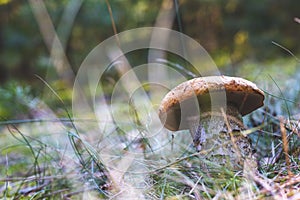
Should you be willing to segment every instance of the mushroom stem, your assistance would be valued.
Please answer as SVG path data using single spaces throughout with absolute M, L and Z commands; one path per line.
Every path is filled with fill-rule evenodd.
M 197 117 L 191 117 L 188 119 L 190 131 L 193 136 L 194 145 L 198 151 L 203 150 L 207 150 L 211 151 L 207 154 L 207 158 L 212 159 L 211 161 L 215 161 L 221 165 L 230 164 L 231 167 L 241 169 L 243 165 L 245 158 L 251 156 L 252 151 L 250 142 L 247 138 L 242 135 L 241 131 L 245 129 L 243 123 L 242 117 L 237 108 L 232 105 L 228 105 L 226 109 L 226 116 L 223 115 L 221 111 L 221 107 L 213 110 L 206 111 L 200 114 L 200 119 Z

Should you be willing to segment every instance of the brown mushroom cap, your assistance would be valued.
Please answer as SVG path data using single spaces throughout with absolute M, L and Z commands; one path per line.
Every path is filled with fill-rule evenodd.
M 255 84 L 242 78 L 223 76 L 210 76 L 206 77 L 201 77 L 192 79 L 182 83 L 170 91 L 163 99 L 159 108 L 159 117 L 164 126 L 170 130 L 174 131 L 188 128 L 186 118 L 200 114 L 198 110 L 211 109 L 211 98 L 217 98 L 219 93 L 222 102 L 222 94 L 224 99 L 227 103 L 223 102 L 220 104 L 227 105 L 229 104 L 235 106 L 239 111 L 242 116 L 250 113 L 263 105 L 264 97 L 264 92 L 259 89 Z M 181 107 L 184 107 L 185 110 L 183 115 Z

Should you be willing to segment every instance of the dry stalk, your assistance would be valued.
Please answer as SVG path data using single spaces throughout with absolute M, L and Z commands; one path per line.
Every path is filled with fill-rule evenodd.
M 243 157 L 241 156 L 241 152 L 239 150 L 239 148 L 238 148 L 232 132 L 232 130 L 230 126 L 228 121 L 227 116 L 225 113 L 224 109 L 222 108 L 221 107 L 221 111 L 225 122 L 229 133 L 230 135 L 230 136 L 233 146 L 235 149 L 237 153 L 239 158 Z
M 288 147 L 288 142 L 286 130 L 283 119 L 281 117 L 280 122 L 280 128 L 282 136 L 283 149 L 285 156 L 285 160 L 286 162 L 288 175 L 291 177 L 293 175 L 290 168 L 290 160 L 288 152 L 289 146 Z

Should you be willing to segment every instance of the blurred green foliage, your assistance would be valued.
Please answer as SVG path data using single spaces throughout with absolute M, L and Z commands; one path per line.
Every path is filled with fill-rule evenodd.
M 297 55 L 300 49 L 299 35 L 300 27 L 294 20 L 299 14 L 300 1 L 294 0 L 264 0 L 260 1 L 232 0 L 225 1 L 219 0 L 179 0 L 179 12 L 175 14 L 172 29 L 179 30 L 198 41 L 212 56 L 219 67 L 236 66 L 241 62 L 247 60 L 255 62 L 266 62 L 289 56 L 285 51 L 271 43 L 275 41 L 282 45 Z M 52 76 L 54 68 L 51 58 L 32 8 L 30 1 L 20 0 L 0 1 L 0 83 L 25 81 L 32 86 L 33 91 L 42 91 L 41 83 L 33 74 L 37 74 L 43 77 Z M 65 30 L 59 27 L 64 24 L 63 15 L 72 1 L 65 0 L 63 1 L 44 1 L 53 24 L 61 41 L 66 44 L 65 50 L 67 58 L 71 65 L 73 71 L 76 72 L 87 55 L 95 46 L 114 34 L 112 22 L 106 1 L 90 0 L 82 3 L 71 28 L 69 37 L 65 37 Z M 118 33 L 119 32 L 139 27 L 154 26 L 159 12 L 163 5 L 164 1 L 155 0 L 151 1 L 143 0 L 133 0 L 127 1 L 113 0 L 109 2 Z M 12 97 L 7 97 L 9 89 L 2 88 L 4 95 L 0 102 L 4 102 Z M 8 106 L 7 103 L 1 103 L 1 114 L 11 112 L 6 110 Z M 133 59 L 143 59 L 134 63 L 143 63 L 147 56 L 143 54 L 143 56 L 133 56 Z
M 233 63 L 247 58 L 262 59 L 273 59 L 279 56 L 283 56 L 282 49 L 274 46 L 271 42 L 276 41 L 297 54 L 300 49 L 298 37 L 300 29 L 299 25 L 293 21 L 294 16 L 298 18 L 300 2 L 296 0 L 282 0 L 272 1 L 268 0 L 258 1 L 232 0 L 227 1 L 213 0 L 215 1 L 195 0 L 190 1 L 180 0 L 178 17 L 180 15 L 183 32 L 197 40 L 223 65 L 227 56 Z M 47 67 L 52 67 L 49 57 L 49 53 L 45 47 L 38 25 L 28 1 L 21 0 L 17 1 L 10 1 L 0 6 L 0 51 L 1 81 L 18 78 L 32 80 L 33 73 L 44 74 Z M 77 15 L 68 40 L 66 52 L 74 70 L 76 71 L 87 54 L 98 44 L 113 34 L 112 22 L 110 18 L 107 6 L 105 1 L 84 1 Z M 144 0 L 134 1 L 116 1 L 109 1 L 118 32 L 138 27 L 153 26 L 159 11 L 162 5 L 162 1 L 148 1 Z M 45 1 L 49 14 L 56 28 L 61 22 L 62 15 L 70 1 Z M 179 30 L 178 24 L 175 18 L 173 29 Z M 63 35 L 59 31 L 58 36 Z
M 0 101 L 0 119 L 3 120 L 8 119 L 12 117 L 17 116 L 21 117 L 23 114 L 27 113 L 30 109 L 30 105 L 33 101 L 32 102 L 33 99 L 31 90 L 29 86 L 22 86 L 15 82 L 9 82 L 9 83 L 4 86 L 5 87 L 0 87 L 0 92 L 1 96 Z

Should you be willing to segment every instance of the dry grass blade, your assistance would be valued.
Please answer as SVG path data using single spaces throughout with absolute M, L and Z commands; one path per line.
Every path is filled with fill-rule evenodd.
M 260 195 L 268 196 L 272 195 L 272 199 L 276 199 L 280 200 L 285 199 L 291 200 L 292 199 L 294 200 L 299 199 L 300 190 L 299 186 L 300 182 L 300 177 L 299 175 L 289 176 L 280 176 L 278 182 L 273 179 L 269 179 L 261 175 L 253 175 L 254 179 L 259 185 L 263 187 L 259 192 Z
M 202 189 L 199 185 L 198 187 L 198 183 L 200 180 L 199 178 L 198 181 L 196 183 L 188 177 L 182 173 L 177 170 L 173 169 L 174 173 L 178 175 L 178 176 L 182 178 L 182 181 L 183 183 L 191 188 L 192 188 L 189 193 L 190 195 L 193 194 L 194 194 L 196 199 L 199 200 L 201 199 L 201 196 L 199 192 L 199 189 L 203 190 L 205 189 Z M 198 189 L 198 190 L 196 189 L 197 187 Z
M 282 195 L 278 196 L 276 187 L 277 188 L 279 188 L 279 186 L 278 184 L 273 182 L 273 181 L 268 179 L 264 177 L 262 178 L 256 175 L 253 177 L 256 182 L 264 188 L 259 192 L 262 194 L 263 194 L 267 195 L 268 193 L 271 194 L 273 199 L 278 200 L 287 199 L 286 195 L 282 192 L 280 192 Z M 283 194 L 285 196 L 282 196 Z
M 290 176 L 288 181 L 283 183 L 281 186 L 282 187 L 287 187 L 295 184 L 300 183 L 300 174 L 296 175 L 291 177 Z M 300 188 L 298 188 L 299 189 L 300 191 Z
M 115 24 L 115 20 L 114 20 L 112 11 L 111 6 L 108 0 L 105 0 L 109 13 L 112 24 L 113 31 L 116 37 L 117 42 L 120 47 L 120 43 L 119 38 L 117 34 L 117 29 Z
M 241 158 L 242 157 L 241 152 L 240 152 L 238 147 L 235 141 L 234 134 L 233 136 L 232 130 L 229 124 L 227 117 L 223 108 L 221 108 L 221 111 L 226 125 L 229 133 L 230 135 L 231 140 L 234 148 L 235 148 L 236 152 L 237 153 L 239 158 Z
M 282 117 L 280 120 L 280 128 L 282 136 L 283 149 L 284 151 L 286 164 L 287 166 L 287 171 L 289 176 L 292 176 L 293 175 L 290 168 L 290 162 L 289 153 L 288 155 L 289 148 L 287 136 L 286 130 Z

